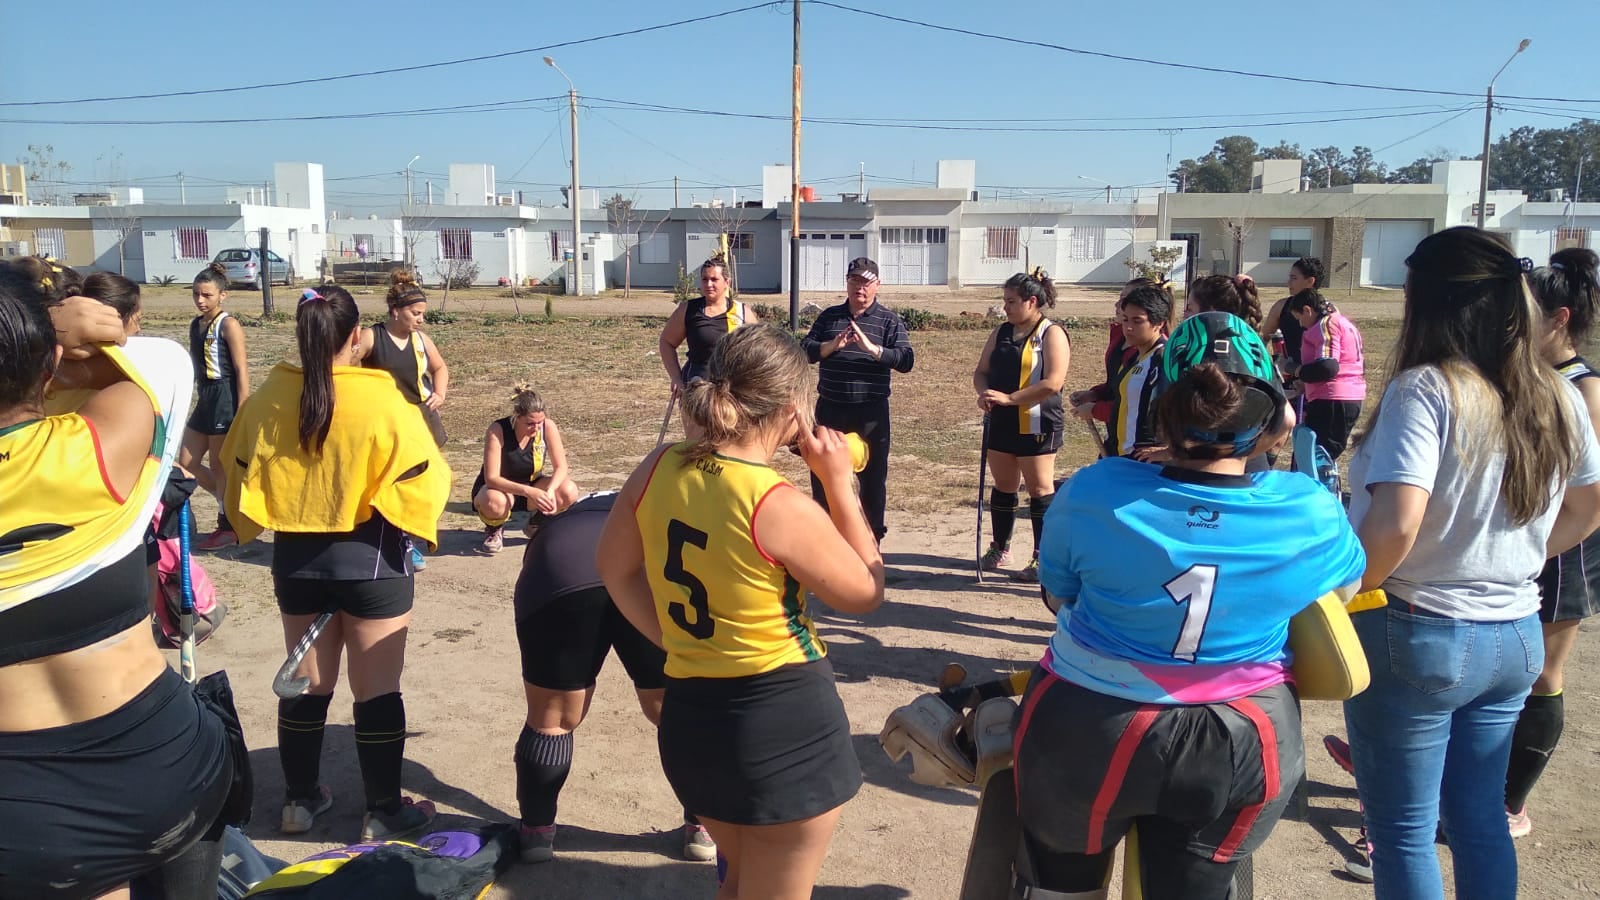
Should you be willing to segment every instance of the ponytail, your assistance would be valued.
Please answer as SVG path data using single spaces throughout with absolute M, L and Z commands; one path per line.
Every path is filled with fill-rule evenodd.
M 301 448 L 308 454 L 320 454 L 330 431 L 334 407 L 333 359 L 359 324 L 359 310 L 349 292 L 341 287 L 326 284 L 317 290 L 306 289 L 297 309 L 295 334 L 303 371 L 303 384 L 299 404 L 298 438 Z
M 1034 299 L 1041 310 L 1054 307 L 1056 299 L 1056 289 L 1053 281 L 1042 267 L 1035 267 L 1031 272 L 1015 274 L 1004 284 L 1004 288 L 1012 290 L 1023 299 Z
M 193 286 L 198 287 L 204 283 L 212 284 L 220 294 L 228 291 L 229 283 L 226 266 L 218 261 L 213 261 L 198 273 L 193 280 Z

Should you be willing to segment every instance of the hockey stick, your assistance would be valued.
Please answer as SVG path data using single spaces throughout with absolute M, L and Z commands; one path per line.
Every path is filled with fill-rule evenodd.
M 678 398 L 678 390 L 673 390 L 670 396 L 666 412 L 662 422 L 655 447 L 659 448 L 664 441 L 666 432 L 671 419 L 674 408 Z
M 983 416 L 980 455 L 980 468 L 977 501 L 977 519 L 975 533 L 975 565 L 978 584 L 984 584 L 984 575 L 982 561 L 983 550 L 981 537 L 984 510 L 983 496 L 987 467 L 987 456 L 989 449 L 989 432 L 990 418 L 988 413 Z
M 310 677 L 295 676 L 300 664 L 333 616 L 333 612 L 323 612 L 315 619 L 291 651 L 287 658 L 274 677 L 272 686 L 274 694 L 283 699 L 291 699 L 301 694 L 310 685 Z
M 1084 419 L 1083 423 L 1093 437 L 1094 444 L 1098 458 L 1104 458 L 1106 455 L 1105 442 L 1098 427 L 1092 420 Z
M 179 624 L 180 632 L 179 669 L 181 677 L 191 685 L 198 681 L 194 657 L 195 641 L 195 601 L 190 575 L 190 534 L 192 522 L 189 502 L 186 498 L 179 509 L 180 553 L 179 565 L 180 581 L 180 607 Z

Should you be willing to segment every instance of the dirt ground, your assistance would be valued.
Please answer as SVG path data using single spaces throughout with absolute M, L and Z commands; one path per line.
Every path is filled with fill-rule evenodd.
M 511 751 L 525 714 L 510 602 L 524 540 L 509 530 L 506 551 L 491 559 L 472 553 L 482 531 L 465 495 L 481 459 L 483 428 L 504 413 L 513 380 L 534 379 L 566 434 L 577 482 L 584 489 L 615 488 L 654 442 L 668 394 L 654 344 L 670 302 L 660 293 L 647 297 L 556 300 L 556 323 L 479 324 L 473 316 L 430 330 L 453 367 L 453 384 L 444 413 L 456 486 L 441 524 L 441 547 L 419 578 L 404 686 L 410 730 L 404 790 L 436 802 L 445 813 L 506 822 L 517 817 Z M 889 534 L 884 545 L 890 588 L 883 608 L 858 620 L 817 608 L 867 784 L 845 810 L 815 894 L 819 898 L 955 897 L 975 809 L 973 792 L 919 788 L 884 756 L 875 739 L 887 713 L 926 690 L 944 662 L 959 661 L 978 677 L 1036 661 L 1052 626 L 1035 593 L 1006 582 L 978 588 L 972 575 L 979 419 L 968 388 L 983 332 L 916 332 L 917 370 L 896 378 Z M 573 771 L 562 797 L 555 862 L 513 868 L 489 896 L 497 898 L 709 898 L 714 892 L 713 868 L 677 859 L 678 806 L 661 774 L 654 739 L 614 658 L 602 674 L 590 716 L 577 733 Z M 290 861 L 356 839 L 362 803 L 347 694 L 341 689 L 330 716 L 322 771 L 338 802 L 310 834 L 288 841 L 276 833 L 282 783 L 275 747 L 276 701 L 268 685 L 285 652 L 269 576 L 270 547 L 258 542 L 204 562 L 231 610 L 227 624 L 197 652 L 202 670 L 228 669 L 252 751 L 257 799 L 249 833 L 265 851 Z M 1519 842 L 1524 896 L 1560 898 L 1600 895 L 1599 842 L 1587 826 L 1600 793 L 1600 655 L 1586 636 L 1570 662 L 1567 736 L 1530 804 L 1536 831 Z M 1352 784 L 1321 751 L 1321 735 L 1344 732 L 1337 704 L 1311 703 L 1305 710 L 1310 808 L 1283 821 L 1255 860 L 1257 898 L 1361 898 L 1371 893 L 1341 873 L 1358 821 Z M 1399 297 L 1374 295 L 1341 305 L 1363 326 L 1371 360 L 1381 357 L 1393 337 Z M 255 382 L 293 350 L 290 325 L 270 324 L 246 329 Z M 146 331 L 182 340 L 190 310 L 186 291 L 152 289 Z M 1104 331 L 1076 331 L 1069 389 L 1095 382 Z M 918 297 L 913 304 L 939 310 L 983 309 L 992 296 L 972 291 L 951 297 Z M 1062 475 L 1093 458 L 1088 435 L 1078 428 L 1057 461 Z M 1097 292 L 1063 301 L 1064 312 L 1088 317 L 1103 315 L 1112 297 Z M 451 297 L 451 310 L 512 313 L 506 298 Z M 256 294 L 234 292 L 228 308 L 259 312 Z M 357 296 L 369 318 L 381 311 L 381 291 Z M 214 503 L 200 497 L 195 521 L 209 523 Z M 542 298 L 519 300 L 523 310 L 542 314 Z M 1022 526 L 1014 553 L 1026 554 L 1030 536 Z M 786 456 L 777 463 L 794 478 L 801 472 Z M 279 309 L 294 306 L 279 289 Z

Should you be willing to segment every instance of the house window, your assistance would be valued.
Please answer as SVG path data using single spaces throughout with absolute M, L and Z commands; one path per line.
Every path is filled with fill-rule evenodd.
M 1269 242 L 1269 257 L 1275 259 L 1297 259 L 1312 255 L 1312 227 L 1275 227 L 1270 229 Z
M 1104 245 L 1104 226 L 1075 226 L 1070 229 L 1068 244 L 1068 259 L 1075 261 L 1097 261 L 1105 258 Z
M 926 235 L 926 243 L 931 244 L 943 244 L 947 243 L 947 235 L 948 229 L 943 227 L 925 229 Z
M 565 259 L 565 254 L 572 249 L 572 230 L 552 230 L 547 233 L 551 252 L 550 261 L 561 261 Z
M 984 258 L 1014 260 L 1018 258 L 1018 228 L 1014 226 L 991 226 L 986 228 L 986 242 Z
M 174 232 L 177 258 L 181 260 L 210 260 L 208 234 L 205 228 L 177 228 Z
M 53 258 L 59 260 L 64 259 L 66 252 L 66 245 L 64 229 L 60 228 L 37 228 L 34 233 L 36 255 Z
M 472 234 L 470 228 L 443 228 L 439 230 L 440 257 L 445 260 L 472 260 Z
M 729 236 L 729 245 L 737 263 L 748 264 L 754 262 L 754 252 L 755 248 L 754 235 L 750 233 L 733 233 Z
M 891 227 L 880 229 L 880 244 L 898 244 L 902 242 L 901 237 L 901 233 L 902 229 Z
M 1589 232 L 1588 228 L 1568 227 L 1557 227 L 1554 250 L 1557 251 L 1570 248 L 1587 248 L 1589 244 Z
M 665 264 L 670 262 L 670 242 L 667 235 L 657 233 L 649 234 L 641 232 L 638 237 L 638 247 L 639 263 L 644 264 Z

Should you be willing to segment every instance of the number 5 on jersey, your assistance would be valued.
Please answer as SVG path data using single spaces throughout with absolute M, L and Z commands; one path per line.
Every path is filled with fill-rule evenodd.
M 690 621 L 685 603 L 675 599 L 668 603 L 668 616 L 681 629 L 696 639 L 703 640 L 712 638 L 716 626 L 710 612 L 708 592 L 703 582 L 683 567 L 684 545 L 689 544 L 703 551 L 707 548 L 709 534 L 694 528 L 681 520 L 671 519 L 667 528 L 668 551 L 663 573 L 666 579 L 685 588 L 689 595 L 688 607 L 694 610 L 694 620 Z

